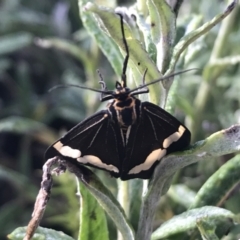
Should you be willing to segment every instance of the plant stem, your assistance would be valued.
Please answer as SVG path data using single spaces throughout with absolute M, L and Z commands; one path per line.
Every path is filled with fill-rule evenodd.
M 118 201 L 122 207 L 125 213 L 127 218 L 129 217 L 129 205 L 130 201 L 129 196 L 129 182 L 127 181 L 123 181 L 119 180 L 118 183 Z M 123 240 L 123 239 L 122 235 L 120 231 L 118 231 L 118 235 L 117 239 L 119 240 Z

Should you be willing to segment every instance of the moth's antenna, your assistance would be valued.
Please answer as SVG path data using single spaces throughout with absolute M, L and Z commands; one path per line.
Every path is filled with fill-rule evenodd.
M 48 90 L 48 92 L 52 92 L 54 90 L 61 88 L 73 87 L 83 89 L 92 91 L 105 94 L 111 94 L 109 95 L 113 94 L 113 91 L 103 90 L 96 89 L 88 87 L 78 85 L 72 84 L 61 84 L 63 85 L 58 85 L 53 87 Z
M 122 72 L 121 79 L 122 77 L 122 82 L 121 84 L 123 88 L 125 88 L 127 84 L 126 83 L 126 72 L 128 63 L 129 55 L 129 50 L 126 39 L 124 29 L 124 25 L 123 18 L 122 14 L 118 13 L 117 13 L 120 17 L 120 21 L 122 37 L 123 37 L 123 43 L 126 51 L 126 55 L 124 60 Z
M 191 68 L 193 69 L 188 69 L 173 73 L 165 76 L 161 78 L 155 80 L 149 83 L 145 84 L 144 84 L 129 91 L 129 93 L 130 93 L 143 88 L 156 83 L 173 77 L 189 71 L 198 70 L 200 69 L 196 68 Z

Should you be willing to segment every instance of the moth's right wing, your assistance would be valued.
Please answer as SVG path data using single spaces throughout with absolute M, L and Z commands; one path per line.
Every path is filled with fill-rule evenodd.
M 61 138 L 48 148 L 45 154 L 45 160 L 56 156 L 60 156 L 65 160 L 72 159 L 81 164 L 85 164 L 94 167 L 108 171 L 115 177 L 119 177 L 121 169 L 121 162 L 123 158 L 124 150 L 121 133 L 118 124 L 112 120 L 107 110 L 103 110 L 88 118 L 80 123 L 70 130 Z

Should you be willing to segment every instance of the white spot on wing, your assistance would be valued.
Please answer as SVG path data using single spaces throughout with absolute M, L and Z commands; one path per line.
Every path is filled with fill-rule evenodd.
M 136 174 L 142 171 L 144 171 L 150 169 L 155 162 L 159 160 L 166 155 L 166 149 L 162 149 L 160 148 L 151 152 L 146 159 L 144 163 L 141 164 L 136 166 L 129 171 L 129 174 Z
M 60 141 L 56 143 L 52 146 L 62 155 L 68 157 L 75 158 L 79 158 L 81 155 L 81 151 L 77 149 L 74 149 L 68 146 L 63 146 L 63 145 Z
M 181 125 L 180 125 L 178 130 L 179 131 L 172 134 L 163 141 L 163 146 L 165 149 L 169 147 L 172 143 L 178 141 L 181 137 L 185 131 L 185 128 Z
M 182 136 L 186 129 L 181 125 L 180 124 L 178 131 L 180 134 L 180 136 Z
M 60 151 L 60 149 L 61 149 L 63 145 L 60 141 L 56 143 L 52 146 L 58 151 Z
M 102 162 L 98 157 L 91 155 L 85 155 L 85 156 L 77 158 L 77 162 L 78 160 L 79 162 L 84 164 L 88 163 L 94 166 L 105 169 L 109 171 L 112 171 L 118 173 L 119 171 L 116 167 L 110 164 L 109 165 Z

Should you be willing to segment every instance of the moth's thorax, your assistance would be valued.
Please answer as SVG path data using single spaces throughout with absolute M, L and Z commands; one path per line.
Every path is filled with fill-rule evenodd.
M 135 123 L 138 118 L 139 110 L 140 102 L 140 100 L 139 100 L 134 97 L 130 96 L 126 96 L 126 98 L 120 99 L 115 99 L 112 103 L 110 107 L 110 111 L 114 112 L 117 118 L 118 123 L 121 128 L 124 128 L 130 126 Z

